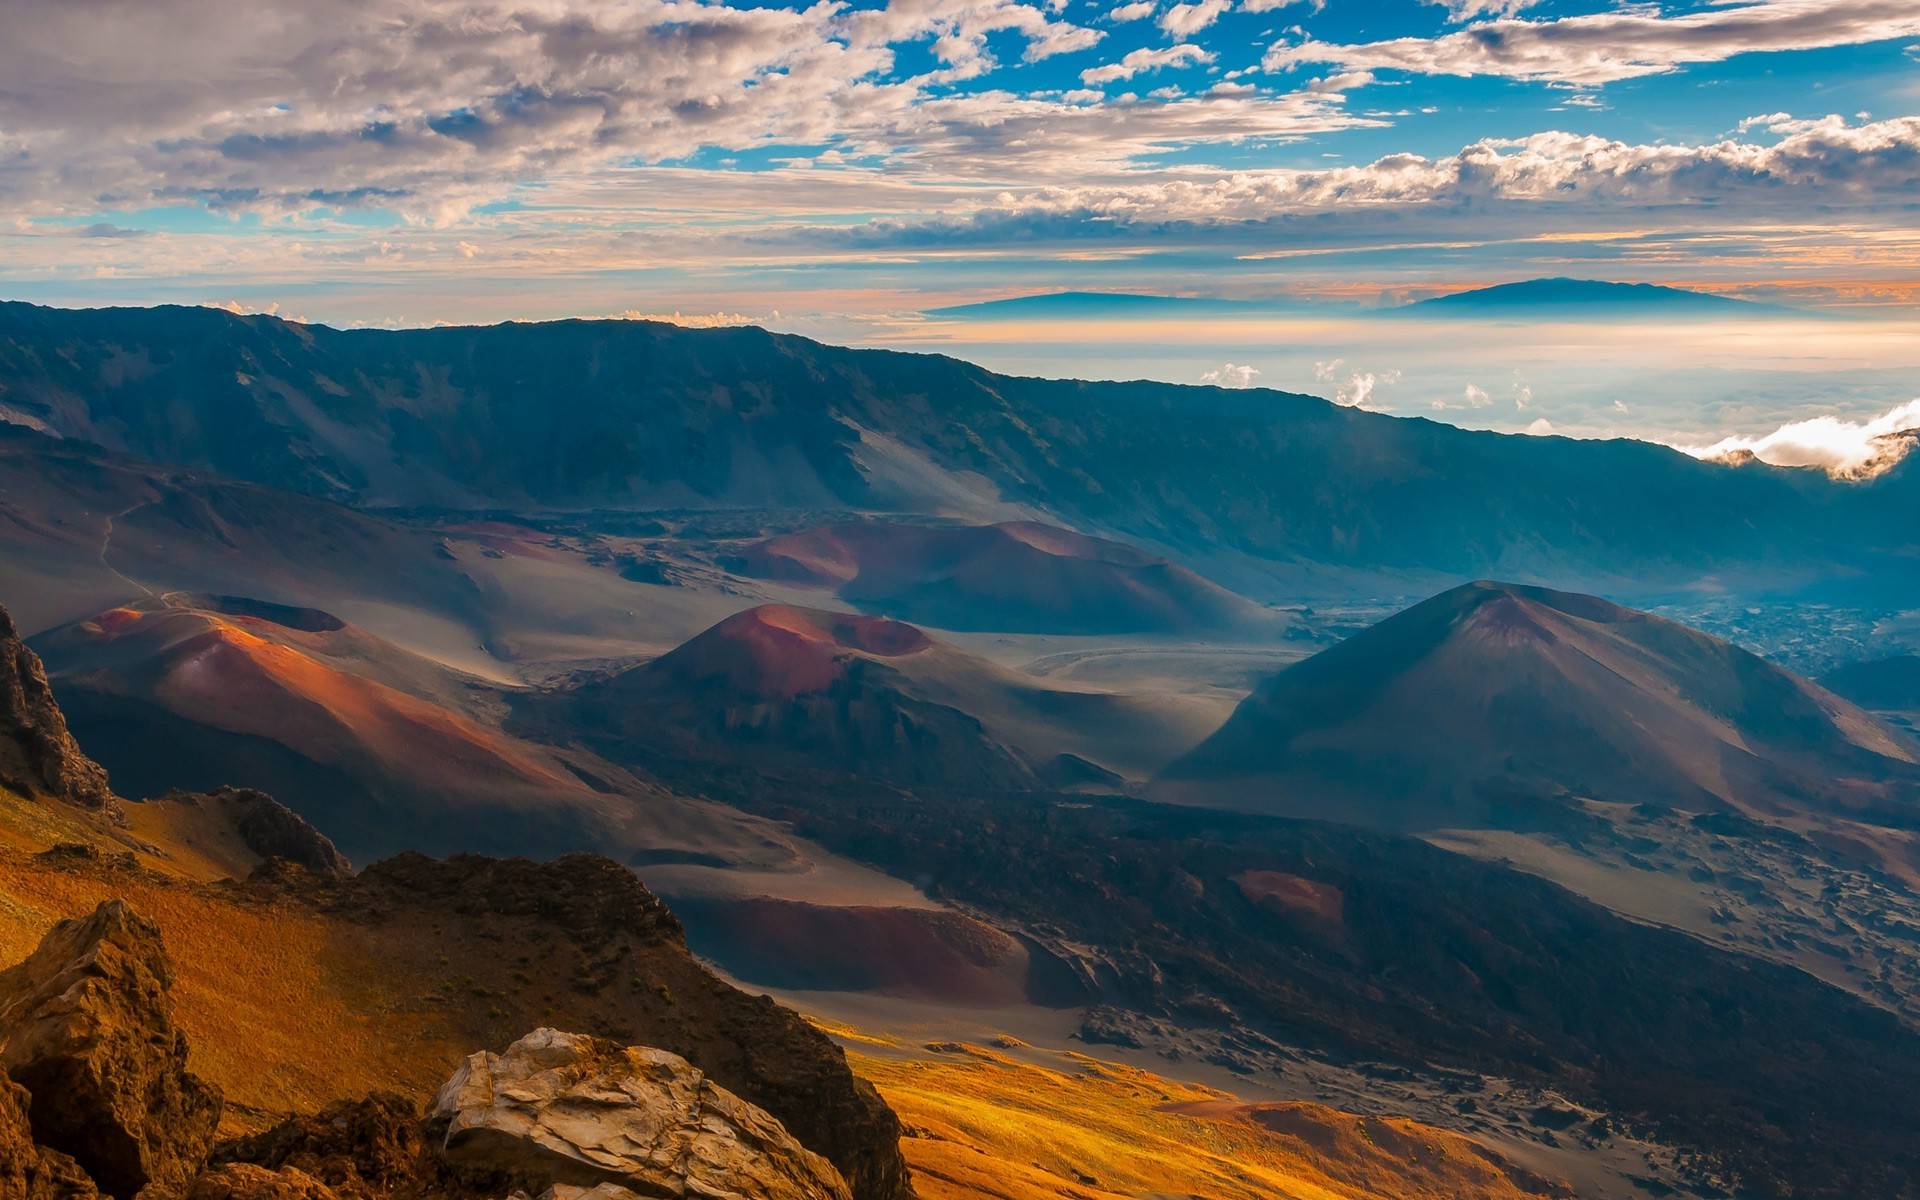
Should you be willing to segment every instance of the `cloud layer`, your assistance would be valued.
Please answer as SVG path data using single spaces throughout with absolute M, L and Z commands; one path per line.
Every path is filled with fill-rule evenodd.
M 1920 439 L 1920 400 L 1911 401 L 1870 420 L 1857 421 L 1825 416 L 1791 422 L 1761 437 L 1729 437 L 1709 445 L 1676 447 L 1701 459 L 1735 461 L 1750 457 L 1775 466 L 1817 468 L 1836 478 L 1863 479 L 1879 476 L 1900 463 Z

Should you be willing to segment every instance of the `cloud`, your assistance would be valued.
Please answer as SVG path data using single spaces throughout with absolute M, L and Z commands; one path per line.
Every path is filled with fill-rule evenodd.
M 1315 378 L 1321 381 L 1335 383 L 1334 402 L 1343 406 L 1365 408 L 1372 402 L 1378 388 L 1398 383 L 1402 375 L 1398 369 L 1383 372 L 1353 371 L 1340 378 L 1346 364 L 1344 359 L 1337 358 L 1314 363 Z
M 1825 416 L 1791 422 L 1759 437 L 1733 436 L 1708 445 L 1680 445 L 1675 448 L 1701 459 L 1736 462 L 1749 456 L 1775 466 L 1817 468 L 1841 479 L 1868 479 L 1884 473 L 1899 463 L 1920 439 L 1920 400 L 1914 400 L 1864 422 Z
M 1308 6 L 1310 13 L 1317 14 L 1325 10 L 1328 0 L 1242 0 L 1241 10 L 1251 13 L 1261 13 L 1276 11 L 1303 4 Z
M 1731 139 L 1706 145 L 1634 144 L 1562 132 L 1546 132 L 1521 139 L 1480 141 L 1442 159 L 1395 153 L 1365 165 L 1268 171 L 1135 183 L 1060 184 L 1004 193 L 961 212 L 891 229 L 949 241 L 1006 237 L 1121 240 L 1133 229 L 1162 238 L 1176 224 L 1249 246 L 1255 258 L 1270 250 L 1280 226 L 1294 239 L 1307 236 L 1337 240 L 1339 231 L 1420 230 L 1440 239 L 1453 229 L 1506 238 L 1553 230 L 1736 228 L 1741 222 L 1911 230 L 1914 180 L 1920 173 L 1920 117 L 1852 126 L 1838 116 L 1801 124 L 1772 146 Z M 1303 105 L 1310 97 L 1297 92 L 1287 101 Z
M 1158 26 L 1169 35 L 1179 39 L 1185 39 L 1213 25 L 1229 6 L 1230 0 L 1195 0 L 1191 2 L 1176 3 L 1160 16 Z
M 1536 419 L 1527 426 L 1523 432 L 1528 435 L 1535 436 L 1549 436 L 1555 434 L 1555 427 L 1551 421 L 1543 417 Z
M 1463 396 L 1469 408 L 1479 409 L 1491 406 L 1493 402 L 1491 396 L 1483 389 L 1473 384 L 1467 384 L 1464 389 Z
M 930 103 L 970 113 L 995 106 L 1004 95 L 984 94 L 957 105 L 941 88 L 994 69 L 989 38 L 1006 38 L 1027 62 L 1089 49 L 1105 35 L 1025 0 L 896 0 L 883 9 L 855 9 L 827 0 L 799 9 L 669 0 L 327 0 L 278 7 L 194 0 L 7 0 L 0 16 L 0 198 L 16 213 L 83 213 L 176 204 L 273 213 L 383 207 L 417 218 L 444 219 L 528 184 L 613 163 L 672 161 L 708 148 L 746 149 L 772 142 L 884 153 L 914 149 L 940 120 Z M 896 46 L 927 44 L 942 68 L 915 79 L 894 74 Z
M 1506 17 L 1433 38 L 1406 37 L 1348 46 L 1309 39 L 1297 45 L 1275 44 L 1262 61 L 1267 70 L 1278 72 L 1306 64 L 1334 65 L 1347 70 L 1390 70 L 1429 75 L 1486 76 L 1590 85 L 1671 72 L 1690 64 L 1720 62 L 1739 54 L 1857 45 L 1920 34 L 1920 11 L 1911 0 L 1757 0 L 1668 15 L 1640 7 L 1539 21 Z M 1462 9 L 1491 7 L 1467 0 Z
M 1168 66 L 1183 66 L 1213 61 L 1213 55 L 1199 47 L 1187 42 L 1164 48 L 1141 48 L 1130 52 L 1117 63 L 1084 70 L 1079 74 L 1083 83 L 1093 85 L 1128 79 L 1144 72 L 1152 72 Z
M 1252 386 L 1254 379 L 1262 373 L 1257 368 L 1228 362 L 1219 367 L 1208 370 L 1200 376 L 1200 383 L 1232 388 L 1246 388 Z
M 1462 23 L 1486 17 L 1510 18 L 1536 5 L 1540 0 L 1423 0 L 1426 3 L 1447 8 L 1450 21 Z
M 1115 23 L 1126 23 L 1149 18 L 1158 8 L 1158 0 L 1134 0 L 1134 2 L 1118 5 L 1108 13 L 1108 20 Z

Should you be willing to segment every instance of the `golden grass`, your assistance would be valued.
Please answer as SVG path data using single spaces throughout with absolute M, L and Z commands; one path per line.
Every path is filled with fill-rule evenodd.
M 917 1135 L 903 1143 L 923 1200 L 1108 1200 L 1112 1197 L 1194 1196 L 1217 1200 L 1517 1200 L 1531 1195 L 1470 1139 L 1400 1119 L 1363 1118 L 1312 1104 L 1245 1105 L 1219 1092 L 1171 1081 L 1145 1071 L 1077 1055 L 1062 1055 L 1059 1069 L 969 1045 L 949 1052 L 905 1059 L 849 1051 L 855 1071 L 871 1081 Z
M 456 941 L 431 921 L 357 926 L 296 903 L 261 901 L 203 881 L 236 859 L 221 825 L 200 810 L 136 806 L 135 827 L 124 832 L 77 810 L 0 793 L 0 965 L 24 958 L 54 922 L 120 896 L 160 925 L 175 966 L 176 1019 L 189 1040 L 192 1069 L 224 1089 L 229 1101 L 224 1130 L 235 1133 L 381 1087 L 423 1100 L 471 1050 L 525 1030 L 493 1027 L 515 1019 L 492 1007 L 503 993 L 473 983 L 506 972 L 506 945 Z M 969 1046 L 904 1053 L 898 1041 L 855 1028 L 816 1021 L 846 1044 L 854 1070 L 873 1082 L 916 1135 L 903 1143 L 923 1200 L 1109 1200 L 1190 1195 L 1214 1200 L 1515 1200 L 1528 1195 L 1471 1141 L 1407 1121 L 1363 1118 L 1314 1105 L 1246 1106 L 1221 1093 L 1077 1054 L 1046 1057 L 1006 1038 L 1000 1051 Z M 162 852 L 137 854 L 140 866 L 62 869 L 32 857 L 55 841 L 90 841 L 116 853 L 130 835 Z

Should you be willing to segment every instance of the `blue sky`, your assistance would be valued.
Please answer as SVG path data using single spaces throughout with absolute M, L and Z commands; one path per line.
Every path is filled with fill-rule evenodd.
M 623 0 L 325 0 L 279 9 L 229 0 L 14 0 L 0 15 L 0 199 L 8 218 L 0 283 L 15 295 L 67 300 L 232 299 L 351 322 L 451 320 L 653 309 L 877 312 L 1052 286 L 1373 301 L 1567 268 L 1832 303 L 1911 301 L 1920 149 L 1920 10 L 1909 0 L 1752 0 L 1625 4 L 1602 0 L 1129 0 L 932 0 L 802 5 Z

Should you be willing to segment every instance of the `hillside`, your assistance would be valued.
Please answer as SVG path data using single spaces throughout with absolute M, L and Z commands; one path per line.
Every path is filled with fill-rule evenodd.
M 1124 544 L 1033 521 L 971 526 L 929 526 L 872 521 L 839 523 L 771 537 L 744 547 L 732 562 L 743 575 L 827 592 L 866 609 L 945 629 L 1090 635 L 1142 633 L 1181 635 L 1275 632 L 1284 619 L 1165 559 Z
M 562 852 L 586 843 L 623 856 L 690 857 L 747 863 L 782 861 L 764 837 L 730 814 L 648 788 L 601 764 L 578 763 L 503 733 L 496 726 L 505 706 L 495 689 L 389 644 L 327 613 L 237 598 L 176 595 L 107 611 L 36 638 L 76 734 L 130 797 L 157 796 L 176 788 L 204 791 L 229 784 L 268 790 L 335 835 L 350 856 L 366 860 L 407 849 Z
M 21 420 L 116 450 L 355 504 L 466 509 L 772 508 L 959 516 L 986 521 L 1036 517 L 1295 582 L 1320 578 L 1311 568 L 1480 575 L 1633 576 L 1644 588 L 1717 571 L 1775 574 L 1827 568 L 1905 541 L 1871 486 L 1845 487 L 1806 473 L 1705 463 L 1647 443 L 1512 437 L 1360 411 L 1280 391 L 1013 379 L 942 357 L 840 349 L 752 328 L 697 330 L 632 320 L 391 331 L 341 331 L 207 309 L 60 310 L 0 304 L 0 405 Z
M 1580 595 L 1483 581 L 1448 591 L 1281 672 L 1257 688 L 1221 729 L 1162 774 L 1170 795 L 1245 809 L 1327 817 L 1412 830 L 1549 820 L 1563 796 L 1655 804 L 1696 812 L 1732 809 L 1762 817 L 1852 816 L 1904 828 L 1920 817 L 1920 773 L 1916 750 L 1855 705 L 1727 643 L 1659 618 Z
M 848 775 L 900 786 L 999 789 L 1145 777 L 1202 736 L 1211 716 L 1204 706 L 1145 700 L 1109 692 L 1052 687 L 962 650 L 904 622 L 783 605 L 765 605 L 734 615 L 658 659 L 600 680 L 517 701 L 516 730 L 560 744 L 575 738 L 617 762 L 672 779 L 692 762 L 746 777 L 798 774 L 817 779 Z

